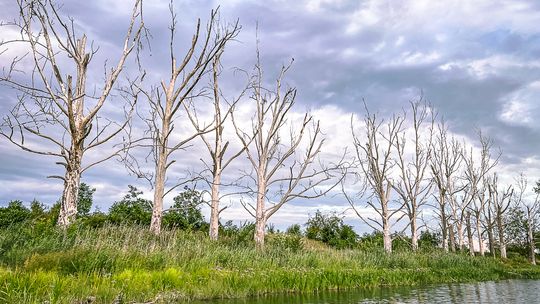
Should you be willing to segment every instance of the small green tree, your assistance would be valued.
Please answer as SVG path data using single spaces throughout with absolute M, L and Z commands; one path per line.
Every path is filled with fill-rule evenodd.
M 298 224 L 293 224 L 286 229 L 286 233 L 292 235 L 301 236 L 302 234 L 301 226 Z
M 95 188 L 91 188 L 90 186 L 85 183 L 81 183 L 79 187 L 77 206 L 77 212 L 78 216 L 84 216 L 88 215 L 91 209 L 93 202 L 93 195 L 96 190 Z
M 440 233 L 427 231 L 428 230 L 423 230 L 425 231 L 421 231 L 419 239 L 419 248 L 423 250 L 432 250 L 436 248 L 442 243 L 441 241 L 441 237 Z
M 9 226 L 13 224 L 19 223 L 29 219 L 31 216 L 31 211 L 23 205 L 22 201 L 18 200 L 14 200 L 9 202 L 7 207 L 0 207 L 0 228 L 4 228 Z
M 109 210 L 109 221 L 115 224 L 120 224 L 124 223 L 131 224 L 149 225 L 152 212 L 152 201 L 139 197 L 144 193 L 133 186 L 129 185 L 129 190 L 122 200 L 114 203 Z
M 207 226 L 207 225 L 201 212 L 200 205 L 205 203 L 200 192 L 196 190 L 185 187 L 183 192 L 179 193 L 176 197 L 173 198 L 173 206 L 167 211 L 163 217 L 163 222 L 166 227 L 183 229 L 186 230 L 200 230 Z
M 345 225 L 343 222 L 343 218 L 338 216 L 334 211 L 334 213 L 324 214 L 317 210 L 314 216 L 309 218 L 306 224 L 306 238 L 317 240 L 339 249 L 355 247 L 358 239 L 358 235 L 354 231 L 350 225 Z

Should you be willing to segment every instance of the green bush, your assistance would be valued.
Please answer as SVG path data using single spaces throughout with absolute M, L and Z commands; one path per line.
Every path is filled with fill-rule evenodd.
M 149 225 L 151 220 L 152 212 L 152 201 L 138 197 L 144 193 L 136 188 L 136 187 L 129 185 L 129 190 L 122 200 L 113 204 L 109 210 L 109 221 L 114 224 L 128 224 Z
M 314 216 L 310 218 L 306 224 L 306 237 L 310 239 L 317 240 L 339 249 L 347 248 L 351 248 L 357 245 L 358 236 L 350 226 L 343 223 L 343 218 L 336 215 L 336 213 L 322 214 L 318 209 Z
M 31 218 L 31 211 L 23 205 L 22 201 L 16 200 L 9 202 L 7 207 L 0 207 L 0 228 L 5 228 L 11 225 L 23 222 Z
M 174 200 L 173 206 L 163 215 L 163 226 L 171 228 L 176 228 L 184 230 L 208 230 L 208 225 L 205 221 L 200 209 L 200 205 L 204 203 L 204 201 L 200 192 L 186 187 L 185 191 L 174 197 L 173 202 Z

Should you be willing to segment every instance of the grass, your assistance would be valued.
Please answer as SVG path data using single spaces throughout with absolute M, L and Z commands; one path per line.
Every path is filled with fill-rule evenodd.
M 156 237 L 147 232 L 146 228 L 113 226 L 96 229 L 75 227 L 66 232 L 53 229 L 39 229 L 22 226 L 0 231 L 0 302 L 13 303 L 30 303 L 47 301 L 51 303 L 96 302 L 101 303 L 143 301 L 164 302 L 253 296 L 271 293 L 306 292 L 333 289 L 369 288 L 384 286 L 407 286 L 437 283 L 463 282 L 517 278 L 540 278 L 540 270 L 527 264 L 525 260 L 511 260 L 503 262 L 497 259 L 445 253 L 437 250 L 422 253 L 400 252 L 389 255 L 373 250 L 335 250 L 314 242 L 285 235 L 270 235 L 265 251 L 256 250 L 253 244 L 235 236 L 228 236 L 217 242 L 212 242 L 202 233 L 169 230 Z

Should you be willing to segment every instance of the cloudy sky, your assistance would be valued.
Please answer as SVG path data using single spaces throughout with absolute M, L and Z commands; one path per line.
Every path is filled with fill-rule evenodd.
M 517 172 L 524 171 L 531 181 L 540 177 L 540 121 L 536 119 L 540 114 L 540 4 L 536 1 L 457 0 L 447 1 L 414 0 L 398 1 L 353 1 L 339 0 L 259 1 L 239 0 L 217 1 L 175 1 L 178 23 L 177 47 L 179 54 L 190 41 L 196 19 L 207 20 L 211 9 L 220 6 L 221 20 L 233 22 L 238 19 L 243 28 L 237 40 L 226 48 L 222 85 L 233 94 L 239 81 L 232 68 L 251 69 L 255 61 L 255 36 L 257 24 L 262 61 L 266 76 L 271 80 L 282 65 L 294 58 L 294 64 L 286 79 L 288 84 L 298 89 L 296 113 L 310 111 L 320 120 L 328 139 L 327 150 L 339 150 L 349 145 L 348 126 L 351 114 L 363 111 L 362 98 L 374 110 L 385 116 L 397 111 L 422 94 L 449 123 L 451 132 L 474 144 L 477 130 L 482 129 L 504 151 L 498 171 L 509 180 Z M 0 137 L 0 205 L 14 199 L 29 201 L 35 198 L 50 205 L 61 196 L 62 184 L 57 180 L 50 180 L 45 176 L 61 172 L 52 160 L 21 152 Z M 102 72 L 104 59 L 115 62 L 129 15 L 130 1 L 99 0 L 95 1 L 66 1 L 61 11 L 75 19 L 78 26 L 101 48 L 93 63 L 96 73 Z M 153 0 L 144 4 L 145 22 L 151 33 L 150 44 L 142 53 L 149 74 L 156 79 L 166 78 L 168 37 L 168 1 Z M 89 171 L 82 180 L 96 188 L 95 201 L 103 210 L 123 196 L 128 184 L 134 184 L 148 193 L 150 189 L 145 182 L 128 175 L 121 164 L 112 161 Z M 343 211 L 347 206 L 336 197 L 312 202 L 297 202 L 284 207 L 272 221 L 282 228 L 294 222 L 305 222 L 307 214 L 319 209 Z M 13 105 L 16 95 L 2 86 L 0 101 L 0 115 L 5 116 Z M 1 0 L 0 20 L 8 20 L 17 17 L 13 1 Z M 239 206 L 234 205 L 222 215 L 227 219 L 250 218 Z M 187 151 L 178 158 L 198 163 L 197 151 Z M 8 64 L 11 50 L 0 58 L 2 68 Z M 4 40 L 13 33 L 4 29 L 0 34 Z M 349 217 L 351 223 L 358 221 Z

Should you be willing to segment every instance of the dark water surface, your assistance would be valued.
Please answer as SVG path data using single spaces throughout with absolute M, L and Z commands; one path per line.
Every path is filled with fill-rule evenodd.
M 341 291 L 331 291 L 314 294 L 292 295 L 278 295 L 256 298 L 209 301 L 196 303 L 245 304 L 259 303 L 264 304 L 293 303 L 312 304 L 371 303 L 495 303 L 540 303 L 540 280 L 506 280 L 504 281 L 437 285 L 421 287 L 397 288 L 385 288 L 369 290 Z

